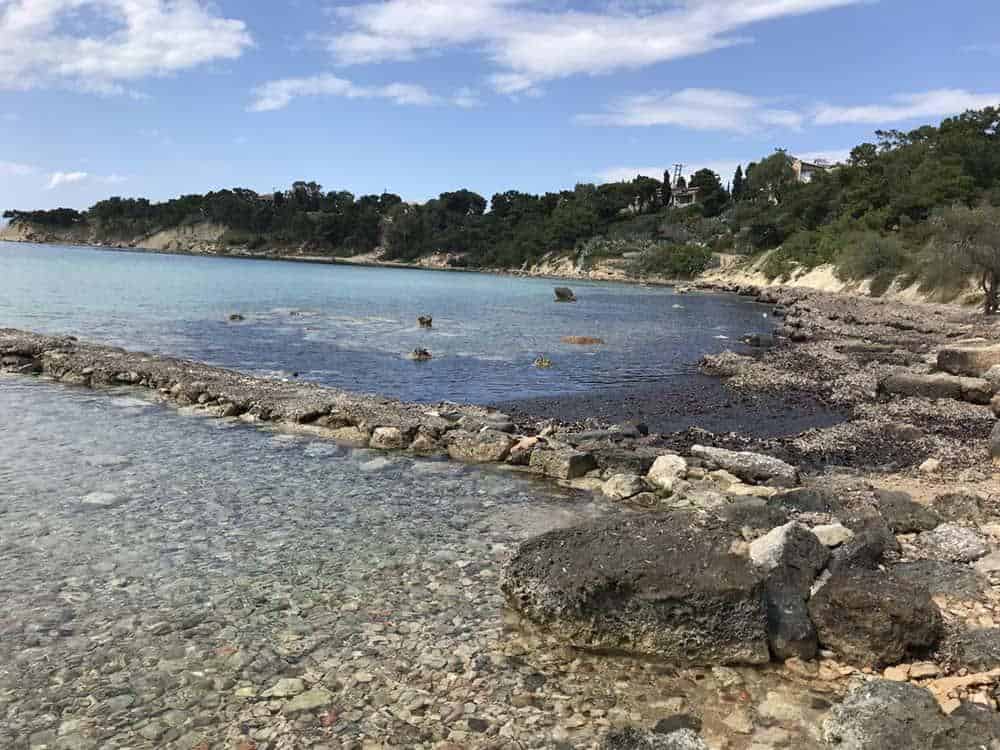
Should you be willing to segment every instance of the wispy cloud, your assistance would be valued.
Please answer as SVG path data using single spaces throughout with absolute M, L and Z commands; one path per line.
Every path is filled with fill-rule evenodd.
M 63 187 L 88 182 L 94 182 L 109 185 L 113 185 L 120 184 L 127 181 L 126 177 L 117 174 L 113 174 L 104 176 L 95 175 L 82 171 L 64 172 L 60 170 L 49 175 L 49 180 L 46 186 L 46 190 L 54 190 Z
M 578 115 L 577 121 L 585 124 L 619 126 L 643 126 L 672 125 L 696 130 L 715 131 L 748 132 L 774 127 L 797 129 L 801 127 L 805 116 L 795 111 L 770 107 L 765 101 L 732 91 L 691 88 L 672 93 L 655 93 L 625 97 L 615 102 L 605 113 Z
M 958 89 L 953 89 L 894 95 L 882 104 L 856 105 L 833 105 L 825 104 L 777 108 L 768 100 L 732 91 L 708 89 L 685 89 L 677 92 L 660 92 L 627 96 L 615 101 L 603 113 L 576 115 L 576 122 L 590 125 L 628 127 L 673 126 L 694 130 L 751 133 L 778 130 L 799 131 L 808 126 L 814 127 L 849 124 L 885 125 L 920 120 L 935 120 L 968 110 L 1000 105 L 1000 93 L 976 93 Z
M 220 17 L 205 0 L 1 0 L 0 6 L 0 89 L 28 89 L 40 86 L 60 85 L 84 92 L 105 95 L 129 95 L 139 99 L 146 96 L 124 85 L 144 78 L 168 75 L 211 62 L 238 58 L 253 42 L 243 21 Z M 73 21 L 84 11 L 94 17 L 85 27 Z
M 592 4 L 588 10 L 576 10 L 567 3 L 550 0 L 387 0 L 338 8 L 336 14 L 345 29 L 336 31 L 329 46 L 339 63 L 352 64 L 411 59 L 458 48 L 476 51 L 488 58 L 496 69 L 488 79 L 497 91 L 511 95 L 538 91 L 538 83 L 577 74 L 595 74 L 638 68 L 748 42 L 744 30 L 762 22 L 864 3 L 871 0 L 684 0 L 680 2 L 625 3 L 609 0 Z
M 427 106 L 450 103 L 463 108 L 479 107 L 480 101 L 476 92 L 469 88 L 460 89 L 453 97 L 444 97 L 434 94 L 420 84 L 396 82 L 377 86 L 361 85 L 332 74 L 322 74 L 308 77 L 282 79 L 268 82 L 254 90 L 254 100 L 248 109 L 254 112 L 263 112 L 279 110 L 288 106 L 293 100 L 304 97 L 318 97 L 325 96 L 352 99 L 382 99 L 398 105 Z
M 644 176 L 662 180 L 666 172 L 673 174 L 675 165 L 663 165 L 661 166 L 622 166 L 608 167 L 597 171 L 594 176 L 599 182 L 609 182 L 630 181 L 638 176 Z M 683 165 L 683 173 L 687 178 L 702 169 L 709 169 L 719 175 L 723 183 L 728 182 L 734 174 L 737 167 L 741 164 L 745 167 L 750 160 L 695 160 L 691 163 Z
M 23 177 L 35 174 L 38 170 L 33 166 L 20 163 L 4 161 L 0 161 L 0 176 L 7 177 Z
M 857 124 L 874 124 L 891 123 L 924 118 L 939 118 L 959 113 L 971 109 L 979 109 L 991 106 L 1000 106 L 1000 93 L 987 93 L 979 94 L 960 89 L 940 89 L 920 93 L 902 94 L 891 97 L 887 103 L 852 106 L 822 105 L 816 108 L 812 118 L 813 122 L 818 125 Z

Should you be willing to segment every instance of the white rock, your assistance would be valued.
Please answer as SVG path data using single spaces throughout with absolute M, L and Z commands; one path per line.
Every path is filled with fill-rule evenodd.
M 837 547 L 851 540 L 855 536 L 854 532 L 839 523 L 832 523 L 834 524 L 820 525 L 812 528 L 812 532 L 820 541 L 825 546 L 831 548 Z
M 629 474 L 616 474 L 607 480 L 602 487 L 602 491 L 605 496 L 613 500 L 624 500 L 635 496 L 647 490 L 647 486 L 644 480 L 640 476 Z
M 647 475 L 647 479 L 649 483 L 658 488 L 669 492 L 672 491 L 676 481 L 685 477 L 687 472 L 687 462 L 680 456 L 669 454 L 657 457 Z
M 798 470 L 789 464 L 774 457 L 750 452 L 739 452 L 718 448 L 696 445 L 691 448 L 692 455 L 711 462 L 735 475 L 746 482 L 753 483 L 765 482 L 772 479 L 780 479 L 794 483 L 798 482 Z
M 926 474 L 937 473 L 941 467 L 941 463 L 939 459 L 929 458 L 919 466 L 919 471 Z

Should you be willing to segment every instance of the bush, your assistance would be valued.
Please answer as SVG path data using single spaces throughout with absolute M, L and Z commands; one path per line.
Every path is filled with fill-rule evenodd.
M 674 245 L 663 243 L 658 243 L 644 251 L 630 263 L 628 271 L 631 276 L 660 276 L 673 279 L 691 278 L 706 270 L 711 265 L 713 257 L 712 252 L 708 248 L 696 245 Z
M 894 279 L 906 270 L 907 256 L 905 248 L 901 240 L 896 235 L 884 235 L 871 231 L 854 233 L 848 240 L 838 259 L 837 275 L 844 280 L 872 279 L 871 292 L 875 297 L 885 292 Z

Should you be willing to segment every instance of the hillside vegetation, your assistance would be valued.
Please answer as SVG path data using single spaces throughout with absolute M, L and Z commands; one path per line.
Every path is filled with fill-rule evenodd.
M 346 257 L 381 250 L 383 259 L 409 261 L 434 253 L 451 253 L 452 264 L 474 268 L 518 268 L 555 254 L 571 256 L 581 267 L 600 258 L 625 257 L 633 273 L 691 276 L 706 268 L 713 250 L 749 254 L 772 250 L 765 268 L 770 277 L 781 277 L 796 269 L 832 262 L 843 279 L 873 278 L 876 294 L 898 276 L 934 288 L 961 287 L 972 273 L 980 276 L 986 296 L 995 300 L 1000 263 L 1000 109 L 988 107 L 911 131 L 877 131 L 875 141 L 854 147 L 847 163 L 816 174 L 810 182 L 797 181 L 789 154 L 779 150 L 733 175 L 729 181 L 706 169 L 695 173 L 686 186 L 699 188 L 699 204 L 683 208 L 671 208 L 671 192 L 681 186 L 643 176 L 624 182 L 578 185 L 572 190 L 537 195 L 511 190 L 486 198 L 466 189 L 445 193 L 423 204 L 408 204 L 392 193 L 357 197 L 346 191 L 325 191 L 315 182 L 296 182 L 288 191 L 263 196 L 243 188 L 182 197 L 162 203 L 116 197 L 99 202 L 87 211 L 7 211 L 4 218 L 56 230 L 85 230 L 97 241 L 130 243 L 164 229 L 205 222 L 226 226 L 223 247 Z

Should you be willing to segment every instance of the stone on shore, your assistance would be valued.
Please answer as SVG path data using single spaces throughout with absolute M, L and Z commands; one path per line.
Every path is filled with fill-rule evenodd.
M 506 460 L 509 455 L 514 442 L 508 434 L 489 430 L 478 433 L 457 430 L 448 434 L 448 452 L 450 457 L 456 460 L 472 463 L 498 463 Z
M 679 729 L 666 734 L 642 731 L 632 728 L 620 730 L 615 730 L 607 736 L 601 746 L 601 750 L 708 750 L 708 747 L 694 730 L 687 728 Z
M 769 661 L 763 579 L 748 559 L 732 551 L 741 541 L 736 531 L 722 521 L 694 513 L 677 512 L 668 514 L 643 514 L 595 521 L 571 528 L 552 531 L 523 543 L 504 571 L 502 588 L 510 605 L 528 620 L 551 631 L 567 643 L 577 647 L 659 657 L 676 664 L 760 664 Z
M 899 534 L 906 534 L 932 530 L 940 524 L 941 518 L 933 509 L 913 501 L 909 494 L 895 491 L 877 490 L 876 495 L 880 511 L 893 532 Z
M 837 548 L 853 539 L 855 535 L 854 532 L 839 523 L 825 524 L 813 527 L 811 531 L 823 545 L 829 548 Z
M 965 346 L 947 347 L 940 350 L 937 356 L 937 368 L 950 374 L 976 377 L 981 377 L 991 368 L 1000 364 L 1000 345 L 978 345 L 976 346 Z
M 823 739 L 831 746 L 843 750 L 858 750 L 938 748 L 959 747 L 951 744 L 937 744 L 949 732 L 949 723 L 931 693 L 925 689 L 908 683 L 877 679 L 857 685 L 841 703 L 835 706 L 823 724 Z
M 401 429 L 397 427 L 378 427 L 373 432 L 370 442 L 370 447 L 374 449 L 389 450 L 400 450 L 408 447 L 410 440 L 406 433 Z
M 916 544 L 928 558 L 937 560 L 964 563 L 973 562 L 989 553 L 990 547 L 984 538 L 978 533 L 972 529 L 955 524 L 947 523 L 939 526 L 933 530 L 921 534 L 917 537 Z
M 604 483 L 602 487 L 603 494 L 610 499 L 618 501 L 626 500 L 647 491 L 648 488 L 646 482 L 640 477 L 636 475 L 622 474 L 618 474 L 613 476 Z
M 887 376 L 878 383 L 879 394 L 935 399 L 947 399 L 962 400 L 978 404 L 989 404 L 993 394 L 993 389 L 985 379 L 951 375 L 946 373 L 924 374 L 902 371 Z
M 738 452 L 725 449 L 696 445 L 691 448 L 692 455 L 711 462 L 748 483 L 760 483 L 772 480 L 782 480 L 793 483 L 798 483 L 798 470 L 789 464 L 776 458 L 750 452 Z
M 532 452 L 529 463 L 530 468 L 539 473 L 549 477 L 566 480 L 580 478 L 598 466 L 592 453 L 565 449 L 545 450 L 537 449 Z
M 835 572 L 809 602 L 809 613 L 818 633 L 820 644 L 835 651 L 843 661 L 859 666 L 872 667 L 896 664 L 911 656 L 918 656 L 935 645 L 943 632 L 943 623 L 940 611 L 927 592 L 904 583 L 889 574 L 859 569 L 849 569 Z
M 676 455 L 669 454 L 660 456 L 654 461 L 647 474 L 647 481 L 655 487 L 668 492 L 672 491 L 677 481 L 685 478 L 688 468 L 687 463 L 683 457 Z

